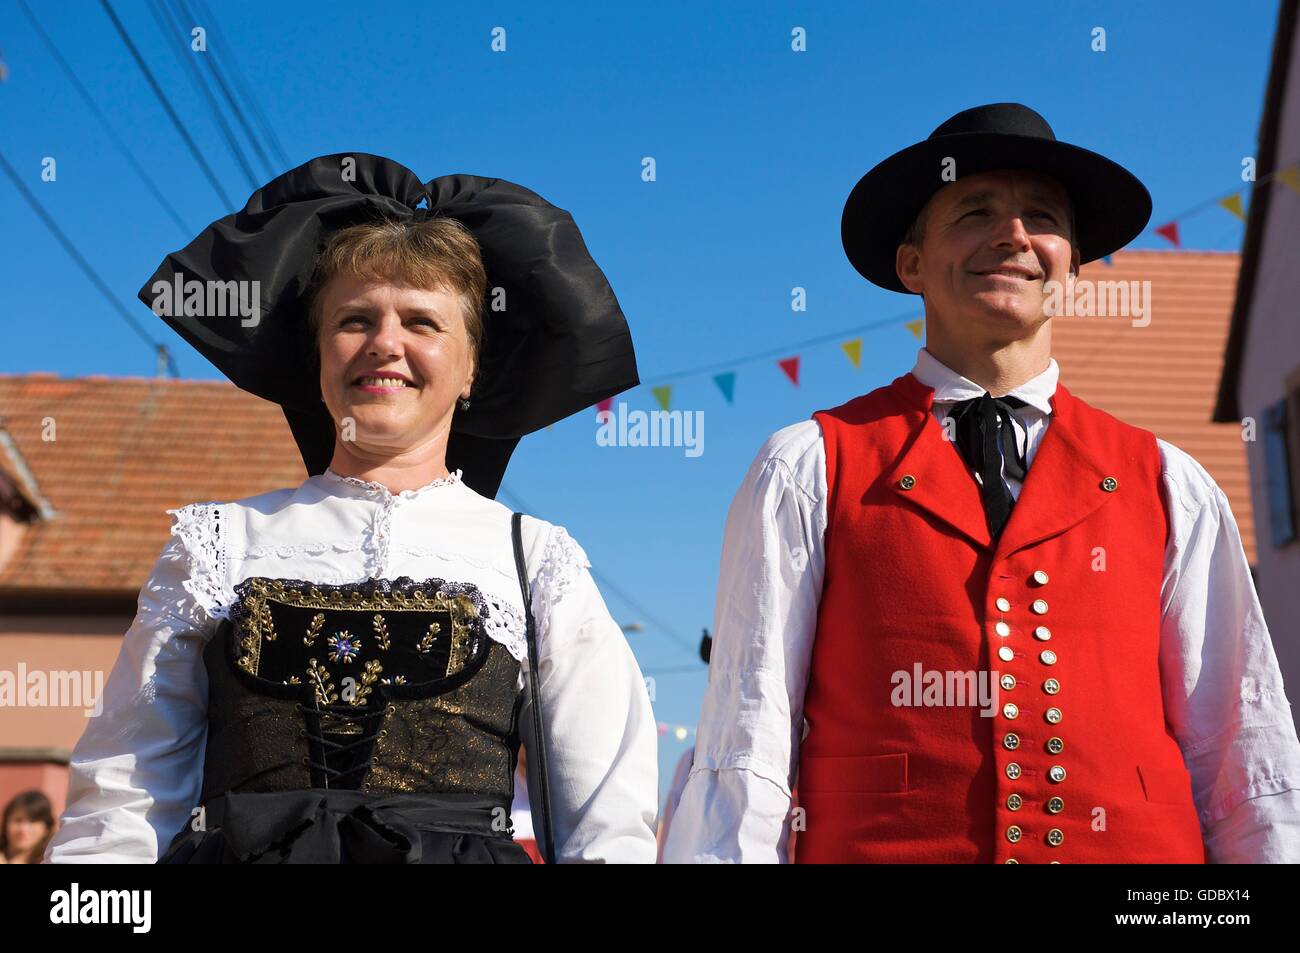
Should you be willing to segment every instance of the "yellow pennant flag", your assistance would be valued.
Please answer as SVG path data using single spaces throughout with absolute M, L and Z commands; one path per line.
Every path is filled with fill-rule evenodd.
M 861 338 L 845 342 L 841 345 L 843 350 L 855 369 L 860 368 L 862 342 Z
M 906 323 L 905 326 L 919 341 L 922 338 L 925 318 L 921 317 Z
M 1238 193 L 1223 199 L 1219 200 L 1218 204 L 1243 221 L 1245 217 L 1243 209 L 1241 195 Z
M 651 387 L 651 389 L 662 410 L 668 411 L 671 397 L 672 386 L 666 386 Z
M 1276 178 L 1284 184 L 1294 192 L 1300 195 L 1300 163 L 1280 170 L 1276 174 Z

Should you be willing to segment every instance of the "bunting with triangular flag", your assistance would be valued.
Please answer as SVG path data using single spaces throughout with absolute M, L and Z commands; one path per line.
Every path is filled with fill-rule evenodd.
M 862 339 L 858 338 L 844 343 L 840 345 L 855 369 L 859 369 L 861 364 Z
M 668 411 L 670 405 L 672 390 L 672 385 L 670 385 L 652 387 L 651 390 L 662 410 Z
M 905 327 L 919 340 L 923 337 L 924 317 L 920 317 L 912 321 L 906 322 Z
M 723 394 L 728 404 L 734 404 L 734 388 L 736 375 L 734 371 L 716 375 L 713 379 Z
M 799 370 L 800 358 L 796 356 L 782 360 L 777 363 L 796 387 L 799 385 Z
M 1234 215 L 1238 218 L 1244 221 L 1245 216 L 1242 203 L 1242 198 L 1240 193 L 1236 193 L 1225 198 L 1219 200 L 1218 204 Z
M 1176 247 L 1181 247 L 1177 220 L 1168 223 L 1155 229 L 1155 232 L 1168 240 Z

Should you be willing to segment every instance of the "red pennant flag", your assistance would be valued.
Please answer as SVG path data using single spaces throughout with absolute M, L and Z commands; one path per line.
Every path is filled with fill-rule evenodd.
M 1164 237 L 1168 240 L 1176 247 L 1181 247 L 1180 242 L 1177 222 L 1174 221 L 1155 229 L 1156 233 Z
M 778 362 L 779 365 L 795 386 L 798 387 L 799 367 L 800 358 L 796 356 L 790 358 L 784 359 Z
M 598 416 L 603 413 L 611 412 L 613 397 L 599 401 L 596 405 Z

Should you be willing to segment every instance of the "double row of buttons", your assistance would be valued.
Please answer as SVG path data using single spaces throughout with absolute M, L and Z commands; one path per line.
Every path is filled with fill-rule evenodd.
M 1013 731 L 1007 731 L 1002 738 L 1003 747 L 1010 752 L 1019 749 L 1021 742 L 1019 735 Z M 1056 815 L 1064 811 L 1064 799 L 1054 795 L 1046 801 L 1045 807 L 1049 814 Z M 1046 773 L 1051 783 L 1062 783 L 1066 777 L 1066 769 L 1060 765 L 1052 765 Z M 1038 657 L 1041 664 L 1052 667 L 1058 660 L 1057 652 L 1049 648 L 1042 648 Z M 1062 721 L 1063 713 L 1059 707 L 1051 706 L 1044 711 L 1044 718 L 1049 724 L 1056 725 Z M 1062 829 L 1053 827 L 1047 833 L 1045 842 L 1054 847 L 1063 843 L 1064 835 Z M 1020 842 L 1024 832 L 1019 825 L 1013 824 L 1006 827 L 1005 836 L 1013 844 Z M 1012 761 L 1005 765 L 1005 774 L 1009 780 L 1018 780 L 1023 773 L 1019 762 Z M 1009 720 L 1016 720 L 1020 714 L 1020 707 L 1014 702 L 1008 702 L 1002 706 L 1002 715 Z M 1024 806 L 1024 799 L 1020 794 L 1012 792 L 1006 800 L 1007 810 L 1018 811 Z M 1052 676 L 1043 681 L 1042 690 L 1049 695 L 1056 695 L 1060 690 L 1060 681 Z M 1036 615 L 1045 617 L 1049 608 L 1047 601 L 1039 597 L 1031 603 L 1030 610 Z M 1044 745 L 1050 754 L 1059 754 L 1065 745 L 1060 737 L 1052 736 Z M 1033 635 L 1039 642 L 1047 642 L 1052 638 L 1048 626 L 1040 624 L 1034 628 Z M 1016 687 L 1017 681 L 1014 675 L 1007 673 L 1000 677 L 1000 688 L 1010 691 Z M 1005 662 L 1012 662 L 1016 655 L 1008 644 L 998 648 L 998 658 Z M 1000 619 L 993 628 L 999 637 L 1006 638 L 1011 634 L 1010 624 Z M 1034 570 L 1032 579 L 1039 586 L 1046 585 L 1050 578 L 1044 570 Z M 1011 610 L 1010 599 L 1000 596 L 994 602 L 1000 613 Z M 1020 863 L 1014 858 L 1008 858 L 1006 863 Z

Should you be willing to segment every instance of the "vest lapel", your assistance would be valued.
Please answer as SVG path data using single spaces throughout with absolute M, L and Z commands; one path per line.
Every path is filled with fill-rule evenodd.
M 907 414 L 912 425 L 910 440 L 902 455 L 886 476 L 889 488 L 902 505 L 919 507 L 953 528 L 981 547 L 990 548 L 990 536 L 978 485 L 954 443 L 944 438 L 942 428 L 932 413 L 934 391 L 909 373 L 895 380 L 894 385 L 907 405 Z M 910 476 L 914 482 L 909 490 L 904 488 L 903 476 Z
M 997 542 L 998 558 L 1065 531 L 1088 517 L 1112 496 L 1100 484 L 1113 473 L 1104 468 L 1072 428 L 1077 399 L 1060 383 L 1052 399 L 1053 412 L 1009 520 Z M 932 414 L 934 390 L 920 383 L 909 373 L 893 382 L 913 424 L 910 442 L 887 476 L 889 488 L 902 505 L 916 505 L 963 534 L 977 546 L 992 548 L 978 483 L 954 443 L 944 437 L 942 428 Z M 903 476 L 912 476 L 912 487 L 905 490 Z
M 1053 412 L 1010 517 L 998 541 L 997 556 L 1002 558 L 1020 549 L 1065 531 L 1084 520 L 1105 503 L 1113 493 L 1124 490 L 1122 486 L 1109 493 L 1102 488 L 1102 481 L 1115 472 L 1103 466 L 1076 433 L 1074 423 L 1078 401 L 1059 383 L 1052 399 Z

